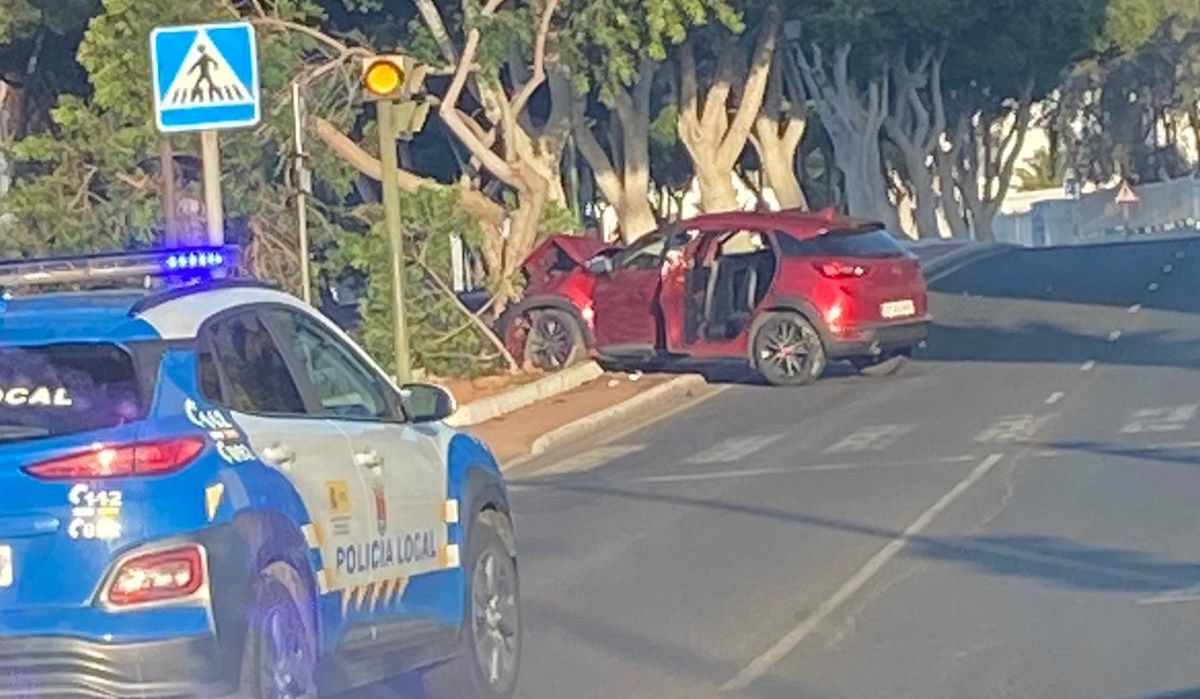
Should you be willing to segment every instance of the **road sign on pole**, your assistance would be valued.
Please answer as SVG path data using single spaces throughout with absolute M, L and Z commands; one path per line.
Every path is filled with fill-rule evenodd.
M 1123 181 L 1117 192 L 1114 202 L 1126 205 L 1140 202 L 1140 198 L 1127 181 Z
M 258 64 L 254 29 L 248 22 L 155 28 L 151 34 L 150 48 L 155 118 L 158 129 L 164 133 L 201 131 L 203 172 L 208 244 L 221 246 L 224 242 L 223 204 L 221 196 L 218 129 L 253 126 L 259 122 L 261 107 Z

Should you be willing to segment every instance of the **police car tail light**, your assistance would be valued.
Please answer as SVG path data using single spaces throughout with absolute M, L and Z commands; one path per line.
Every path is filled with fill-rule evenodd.
M 108 603 L 117 606 L 126 606 L 186 597 L 198 592 L 205 582 L 204 559 L 199 545 L 188 545 L 183 547 L 136 556 L 123 562 L 108 586 L 106 597 Z
M 39 478 L 53 480 L 160 475 L 176 471 L 194 460 L 204 448 L 206 442 L 200 437 L 189 436 L 170 439 L 140 442 L 122 445 L 98 444 L 85 450 L 34 464 L 23 468 L 26 472 Z

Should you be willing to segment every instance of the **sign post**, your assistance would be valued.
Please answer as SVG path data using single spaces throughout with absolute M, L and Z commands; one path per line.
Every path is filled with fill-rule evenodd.
M 1133 188 L 1129 184 L 1127 180 L 1123 180 L 1114 200 L 1121 208 L 1126 237 L 1132 233 L 1129 229 L 1131 216 L 1131 211 L 1132 205 L 1138 203 L 1140 199 Z
M 220 185 L 221 175 L 218 130 L 251 126 L 259 122 L 261 105 L 255 33 L 251 24 L 239 22 L 157 28 L 151 33 L 150 46 L 156 126 L 163 133 L 200 131 L 207 235 L 207 244 L 217 246 L 224 244 L 224 219 Z

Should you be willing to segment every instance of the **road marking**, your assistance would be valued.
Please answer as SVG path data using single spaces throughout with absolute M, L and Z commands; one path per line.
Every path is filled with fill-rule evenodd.
M 1169 264 L 1167 264 L 1163 266 L 1162 270 L 1164 274 L 1171 274 L 1173 271 L 1173 265 Z
M 1045 401 L 1045 405 L 1053 405 L 1057 403 L 1065 396 L 1065 392 L 1057 391 L 1051 394 Z
M 1175 259 L 1180 260 L 1184 259 L 1185 257 L 1185 253 L 1181 251 L 1175 253 Z
M 739 438 L 728 439 L 685 459 L 680 463 L 689 464 L 707 464 L 735 462 L 745 458 L 767 447 L 783 438 L 784 434 L 775 435 L 755 435 Z
M 553 463 L 527 474 L 521 474 L 525 478 L 538 477 L 547 475 L 568 473 L 589 470 L 602 464 L 645 449 L 645 445 L 635 444 L 633 445 L 606 445 L 594 448 Z
M 755 658 L 736 675 L 719 688 L 724 692 L 737 691 L 746 688 L 794 650 L 799 644 L 859 591 L 905 548 L 911 539 L 923 531 L 946 509 L 966 491 L 985 476 L 998 463 L 1004 458 L 1004 454 L 994 453 L 989 455 L 964 478 L 908 526 L 900 535 L 893 539 L 874 555 L 850 578 L 808 616 L 761 655 Z
M 757 477 L 763 476 L 845 471 L 874 468 L 895 468 L 928 465 L 941 465 L 970 462 L 978 457 L 970 454 L 904 462 L 819 464 L 793 467 L 781 467 L 716 471 L 700 473 L 691 473 L 669 474 L 637 477 L 627 481 L 632 483 L 649 484 L 700 482 L 712 480 L 724 480 Z
M 1107 338 L 1109 342 L 1115 342 L 1121 337 L 1122 333 L 1120 330 L 1114 330 L 1109 334 Z
M 1163 451 L 1178 450 L 1200 449 L 1200 441 L 1192 441 L 1188 442 L 1179 442 L 1152 444 L 1144 448 L 1148 450 L 1159 450 Z
M 1140 599 L 1134 603 L 1138 605 L 1149 605 L 1193 602 L 1200 601 L 1200 586 L 1194 586 L 1170 591 L 1153 596 Z
M 1129 422 L 1119 431 L 1124 434 L 1134 434 L 1150 432 L 1169 432 L 1183 430 L 1196 415 L 1199 406 L 1192 404 L 1188 405 L 1153 407 L 1136 410 L 1132 415 Z
M 1138 304 L 1133 304 L 1127 311 L 1131 314 L 1137 314 L 1142 308 L 1142 306 L 1139 302 Z
M 1033 438 L 1040 429 L 1057 416 L 1056 413 L 1042 415 L 1024 414 L 1003 416 L 975 436 L 975 441 L 983 443 L 1009 443 L 1027 441 Z
M 1086 372 L 1091 371 L 1095 367 L 1096 363 L 1094 360 L 1087 360 L 1080 368 L 1081 371 Z
M 1150 283 L 1147 287 L 1149 291 L 1157 291 L 1159 287 L 1160 286 L 1156 283 Z
M 1054 457 L 1059 456 L 1063 452 L 1061 450 L 1053 449 L 1045 449 L 1034 452 L 1033 455 L 1036 458 L 1041 458 Z
M 886 424 L 866 427 L 854 432 L 826 449 L 825 453 L 829 454 L 842 453 L 853 453 L 867 451 L 880 451 L 892 445 L 900 438 L 916 429 L 916 424 Z

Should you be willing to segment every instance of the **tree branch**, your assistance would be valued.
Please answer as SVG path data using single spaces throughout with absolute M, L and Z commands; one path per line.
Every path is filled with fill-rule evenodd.
M 353 50 L 350 46 L 315 28 L 295 22 L 274 17 L 263 16 L 261 17 L 250 17 L 249 22 L 253 25 L 276 31 L 290 31 L 304 34 L 333 49 L 340 54 L 347 54 Z
M 739 106 L 724 138 L 718 148 L 717 157 L 720 162 L 732 164 L 744 149 L 746 141 L 753 127 L 755 119 L 761 110 L 774 59 L 779 29 L 780 7 L 777 1 L 771 3 L 763 20 L 763 25 L 747 79 L 744 85 Z
M 432 0 L 413 0 L 414 4 L 438 46 L 446 63 L 452 66 L 458 64 L 458 56 L 440 13 Z
M 595 135 L 583 112 L 583 106 L 581 102 L 574 111 L 572 122 L 576 145 L 592 169 L 598 186 L 604 198 L 619 208 L 624 196 L 624 188 L 612 160 Z
M 458 298 L 454 292 L 424 261 L 419 258 L 413 258 L 422 271 L 457 309 L 473 322 L 475 326 L 498 351 L 507 364 L 510 372 L 516 373 L 521 369 L 515 359 L 505 346 L 503 342 L 488 325 L 468 309 Z
M 681 126 L 685 124 L 692 128 L 698 127 L 699 116 L 697 74 L 694 51 L 690 40 L 683 42 L 680 51 L 680 104 Z
M 546 79 L 545 63 L 546 59 L 546 43 L 549 34 L 554 13 L 557 8 L 559 0 L 547 0 L 546 5 L 542 13 L 535 42 L 532 64 L 532 75 L 516 92 L 509 107 L 514 115 L 522 112 L 530 98 Z

